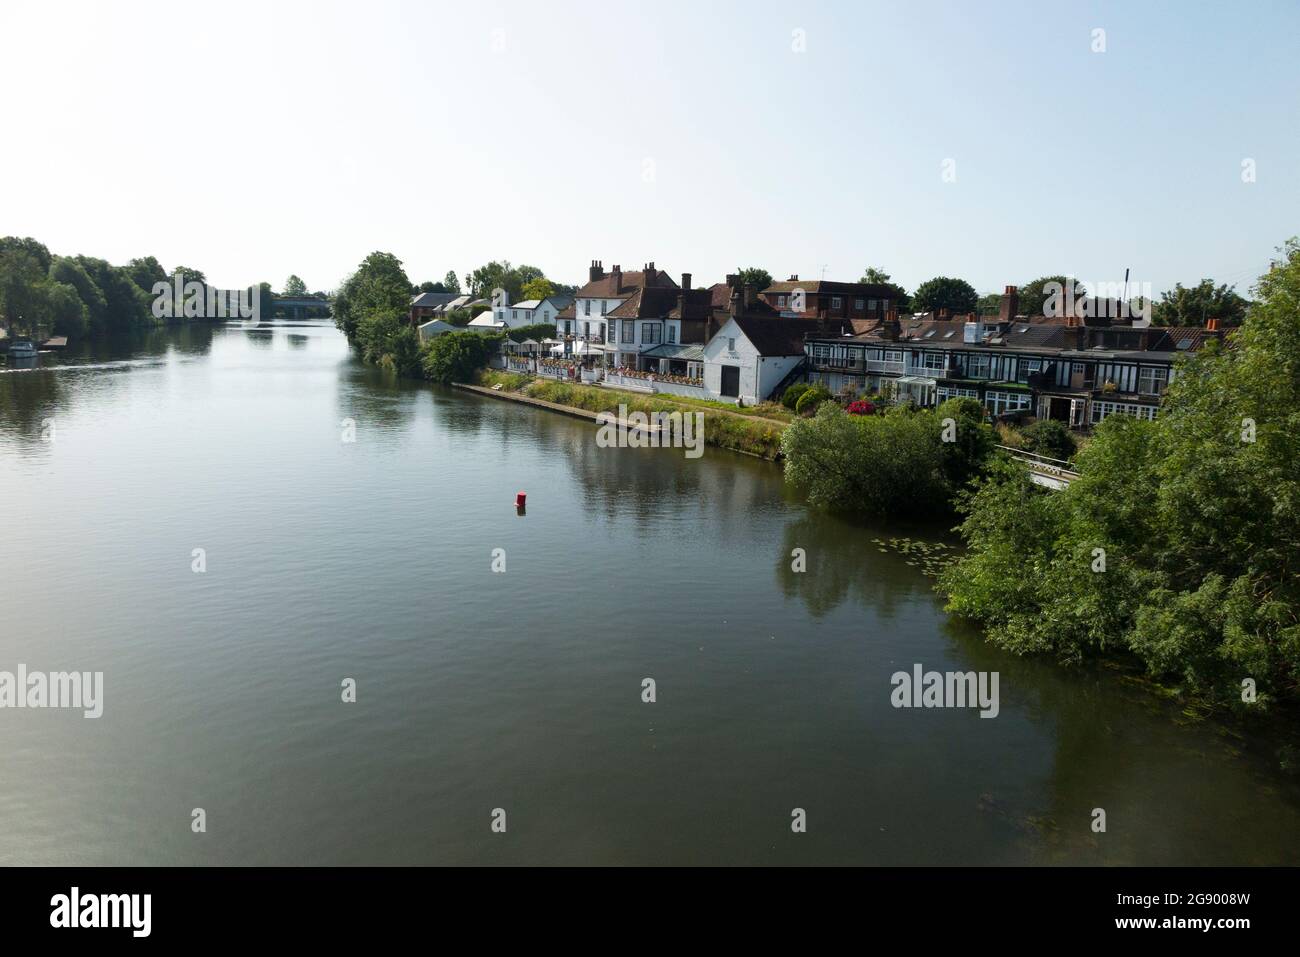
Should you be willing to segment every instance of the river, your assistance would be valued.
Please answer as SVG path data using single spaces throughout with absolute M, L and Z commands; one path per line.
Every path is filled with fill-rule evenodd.
M 807 864 L 1294 864 L 1300 861 L 1300 784 L 1281 769 L 1282 735 L 1243 735 L 1213 721 L 1192 721 L 1141 685 L 1105 668 L 1069 669 L 998 653 L 967 625 L 948 619 L 922 570 L 874 540 L 908 533 L 861 527 L 807 510 L 773 465 L 709 447 L 699 460 L 672 449 L 598 449 L 591 424 L 524 406 L 392 379 L 359 363 L 330 325 L 280 322 L 258 326 L 190 326 L 44 356 L 37 371 L 0 371 L 0 483 L 7 518 L 0 536 L 0 670 L 103 671 L 103 717 L 68 710 L 0 708 L 0 864 Z M 890 676 L 920 663 L 926 670 L 997 671 L 1001 710 L 992 720 L 971 709 L 894 709 Z M 807 571 L 791 570 L 794 548 L 806 550 Z M 643 702 L 643 679 L 654 679 L 655 702 Z M 795 808 L 805 813 L 806 832 L 791 830 Z M 1106 811 L 1106 831 L 1093 832 L 1096 808 Z M 513 507 L 518 490 L 529 494 L 525 516 Z M 343 702 L 345 680 L 355 681 L 356 702 Z

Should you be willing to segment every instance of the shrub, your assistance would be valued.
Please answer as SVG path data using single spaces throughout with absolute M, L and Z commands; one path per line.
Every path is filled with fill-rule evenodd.
M 1025 450 L 1047 457 L 1068 461 L 1074 455 L 1076 448 L 1074 440 L 1068 429 L 1060 421 L 1047 419 L 1038 421 L 1021 430 Z
M 442 383 L 473 381 L 478 370 L 486 366 L 488 359 L 499 348 L 500 336 L 468 332 L 444 333 L 431 341 L 424 347 L 421 363 L 426 378 Z
M 819 384 L 808 388 L 798 399 L 795 406 L 796 413 L 801 416 L 812 416 L 821 404 L 832 398 L 831 392 Z
M 781 402 L 788 409 L 795 412 L 798 401 L 802 395 L 810 390 L 811 386 L 807 383 L 795 383 L 787 388 L 783 394 Z
M 848 413 L 854 415 L 872 415 L 875 411 L 875 407 L 870 401 L 864 400 L 858 400 L 849 404 L 847 408 Z

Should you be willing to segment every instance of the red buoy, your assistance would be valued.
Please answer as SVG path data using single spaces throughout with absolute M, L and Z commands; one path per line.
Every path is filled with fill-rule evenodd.
M 526 493 L 522 491 L 517 493 L 515 503 L 517 508 L 523 508 L 526 504 Z

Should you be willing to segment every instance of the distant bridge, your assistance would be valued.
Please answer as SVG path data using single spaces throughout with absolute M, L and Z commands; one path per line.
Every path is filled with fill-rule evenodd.
M 297 319 L 304 318 L 308 309 L 319 309 L 330 310 L 333 301 L 329 298 L 322 298 L 311 296 L 272 296 L 272 311 L 284 309 L 291 318 Z
M 1031 480 L 1036 484 L 1054 490 L 1060 490 L 1066 487 L 1081 474 L 1071 468 L 1069 462 L 998 444 L 997 448 L 1009 454 L 1012 458 L 1025 464 L 1029 469 Z

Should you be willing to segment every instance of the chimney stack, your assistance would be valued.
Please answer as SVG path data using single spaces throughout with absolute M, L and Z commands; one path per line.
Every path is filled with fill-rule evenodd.
M 743 288 L 743 299 L 744 309 L 746 313 L 750 312 L 753 306 L 756 289 L 755 285 L 751 283 L 746 283 Z
M 898 319 L 897 309 L 892 307 L 887 310 L 886 316 L 879 328 L 879 336 L 883 339 L 891 341 L 896 341 L 900 338 L 901 332 L 901 325 Z
M 657 284 L 658 275 L 654 261 L 645 264 L 643 271 L 644 273 L 644 285 L 648 287 Z
M 620 291 L 622 283 L 622 274 L 621 265 L 613 265 L 610 275 L 612 279 L 613 291 L 616 294 Z
M 596 260 L 592 260 L 589 270 L 589 281 L 594 282 L 602 278 L 604 274 L 602 263 Z
M 1013 285 L 1007 285 L 1001 298 L 998 315 L 1000 321 L 1009 323 L 1015 319 L 1019 312 L 1018 288 Z
M 792 274 L 787 281 L 796 282 L 800 280 L 798 274 Z
M 1213 332 L 1217 332 L 1219 329 L 1219 319 L 1216 317 L 1212 317 L 1206 320 L 1206 331 Z

